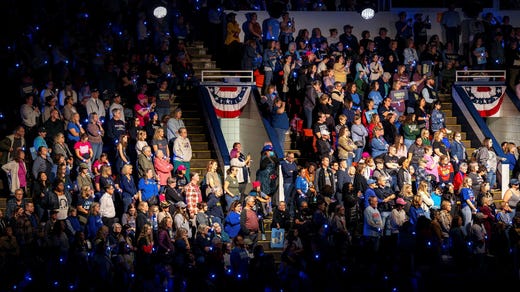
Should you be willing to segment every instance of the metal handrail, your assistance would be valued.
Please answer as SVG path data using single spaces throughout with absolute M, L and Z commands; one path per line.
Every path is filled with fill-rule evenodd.
M 467 84 L 479 82 L 492 83 L 500 83 L 502 84 L 506 82 L 506 70 L 457 70 L 456 73 L 455 80 L 456 84 Z
M 201 77 L 201 82 L 225 82 L 226 79 L 237 79 L 236 83 L 254 83 L 254 78 L 252 70 L 203 70 Z

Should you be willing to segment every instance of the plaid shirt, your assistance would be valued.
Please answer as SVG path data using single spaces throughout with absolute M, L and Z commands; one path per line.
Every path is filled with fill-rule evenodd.
M 201 191 L 198 185 L 194 184 L 190 182 L 190 183 L 186 185 L 185 190 L 185 194 L 187 206 L 188 210 L 189 210 L 190 218 L 192 218 L 198 213 L 197 204 L 197 203 L 202 202 L 202 198 Z

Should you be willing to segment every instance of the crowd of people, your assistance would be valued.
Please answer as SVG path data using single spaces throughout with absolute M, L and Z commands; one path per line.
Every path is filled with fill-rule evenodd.
M 456 68 L 511 68 L 509 78 L 516 78 L 510 65 L 519 58 L 517 32 L 504 16 L 504 25 L 494 25 L 487 16 L 470 32 L 473 43 L 458 42 L 460 21 L 450 8 L 441 21 L 448 31 L 446 47 L 437 36 L 427 37 L 429 21 L 417 13 L 412 20 L 400 12 L 395 39 L 382 26 L 374 39 L 364 30 L 359 41 L 348 23 L 340 35 L 335 27 L 326 38 L 319 29 L 297 28 L 297 21 L 286 11 L 259 24 L 253 12 L 242 26 L 236 22 L 234 13 L 224 14 L 216 4 L 205 7 L 208 17 L 208 48 L 229 68 L 253 70 L 264 77 L 260 110 L 270 118 L 279 143 L 284 151 L 286 133 L 290 130 L 307 163 L 298 162 L 292 150 L 277 158 L 271 142 L 263 144 L 258 169 L 251 169 L 251 156 L 244 154 L 240 141 L 232 145 L 230 167 L 223 176 L 217 161 L 210 161 L 204 174 L 191 171 L 192 147 L 182 117 L 182 104 L 171 112 L 171 104 L 180 96 L 189 96 L 196 82 L 186 45 L 204 34 L 188 21 L 202 14 L 198 8 L 179 4 L 168 19 L 152 20 L 147 10 L 135 3 L 129 14 L 103 7 L 107 15 L 94 17 L 94 9 L 87 4 L 67 7 L 63 23 L 73 23 L 61 37 L 51 35 L 52 26 L 28 25 L 30 33 L 19 36 L 11 53 L 17 62 L 18 100 L 23 100 L 14 117 L 21 123 L 0 141 L 3 187 L 8 200 L 5 212 L 0 215 L 0 265 L 6 273 L 1 289 L 31 288 L 41 283 L 57 289 L 110 288 L 125 290 L 187 289 L 192 290 L 253 286 L 257 289 L 305 290 L 357 286 L 356 276 L 379 279 L 391 276 L 412 286 L 411 275 L 421 272 L 435 274 L 440 265 L 453 262 L 456 271 L 489 272 L 492 268 L 508 277 L 518 277 L 520 217 L 515 213 L 520 199 L 518 149 L 514 143 L 502 143 L 505 157 L 497 157 L 490 138 L 485 138 L 475 155 L 466 152 L 461 133 L 448 129 L 438 92 L 449 92 Z M 271 228 L 285 229 L 281 261 L 277 266 L 272 255 L 263 250 Z M 492 189 L 507 188 L 497 183 L 498 164 L 508 162 L 512 179 L 499 206 L 494 205 Z M 280 168 L 284 185 L 277 183 Z M 283 200 L 277 195 L 283 189 Z

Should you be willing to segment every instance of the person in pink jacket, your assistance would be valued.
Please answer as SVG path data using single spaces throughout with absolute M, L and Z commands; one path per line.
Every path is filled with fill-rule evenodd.
M 167 180 L 171 177 L 171 171 L 173 170 L 173 166 L 169 159 L 165 156 L 162 150 L 157 150 L 155 154 L 154 165 L 155 170 L 158 177 L 159 183 L 161 187 L 160 192 L 162 193 L 167 184 Z

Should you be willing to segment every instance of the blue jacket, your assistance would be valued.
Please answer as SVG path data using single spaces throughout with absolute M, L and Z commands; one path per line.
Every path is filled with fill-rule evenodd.
M 228 237 L 233 238 L 237 236 L 240 231 L 241 227 L 240 222 L 240 214 L 236 212 L 232 211 L 231 211 L 225 219 L 225 221 L 224 226 L 225 224 L 224 231 L 230 236 Z

